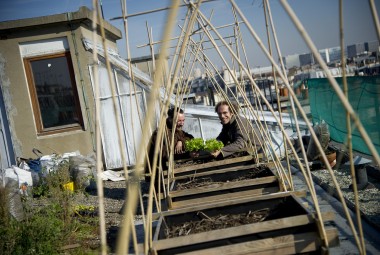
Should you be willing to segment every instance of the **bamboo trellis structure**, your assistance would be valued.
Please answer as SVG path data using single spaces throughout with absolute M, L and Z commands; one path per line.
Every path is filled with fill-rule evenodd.
M 130 90 L 136 90 L 135 78 L 132 71 L 130 47 L 128 40 L 128 18 L 164 10 L 168 11 L 167 21 L 161 40 L 154 41 L 152 31 L 146 22 L 149 43 L 137 47 L 149 47 L 153 61 L 153 82 L 148 102 L 145 120 L 138 112 L 139 120 L 132 125 L 132 129 L 142 129 L 142 142 L 134 142 L 137 157 L 135 170 L 132 177 L 127 179 L 126 200 L 123 223 L 118 240 L 117 254 L 126 254 L 129 250 L 129 241 L 132 236 L 133 249 L 136 254 L 148 254 L 152 244 L 152 215 L 154 202 L 159 212 L 161 210 L 160 193 L 167 197 L 169 193 L 169 181 L 163 190 L 154 190 L 154 181 L 150 183 L 148 204 L 143 218 L 145 233 L 143 251 L 139 250 L 133 221 L 137 203 L 143 203 L 138 180 L 142 179 L 144 161 L 148 158 L 146 145 L 153 127 L 157 102 L 160 106 L 158 112 L 158 137 L 156 143 L 155 155 L 150 170 L 152 181 L 158 174 L 162 183 L 163 176 L 160 159 L 159 145 L 165 139 L 173 141 L 173 137 L 167 137 L 165 131 L 165 114 L 170 104 L 170 97 L 175 94 L 175 107 L 186 108 L 185 96 L 191 85 L 191 77 L 195 67 L 203 69 L 209 79 L 212 86 L 222 99 L 232 103 L 241 101 L 247 107 L 240 114 L 248 119 L 252 119 L 251 128 L 255 125 L 260 132 L 254 135 L 262 138 L 261 146 L 265 155 L 264 159 L 259 159 L 255 153 L 256 162 L 272 160 L 276 168 L 279 179 L 285 188 L 289 185 L 289 190 L 294 190 L 290 168 L 289 155 L 293 155 L 304 177 L 312 198 L 318 218 L 322 218 L 304 146 L 300 142 L 303 164 L 295 149 L 291 139 L 284 128 L 281 112 L 280 101 L 277 100 L 278 116 L 250 72 L 250 68 L 254 62 L 246 50 L 246 45 L 255 41 L 272 65 L 272 74 L 278 100 L 279 96 L 278 81 L 282 81 L 288 90 L 291 109 L 294 116 L 297 136 L 302 137 L 297 112 L 306 125 L 317 146 L 319 152 L 336 188 L 346 216 L 360 254 L 366 254 L 359 209 L 358 193 L 355 181 L 354 185 L 358 231 L 354 226 L 337 180 L 311 124 L 297 97 L 288 78 L 282 58 L 280 46 L 277 36 L 269 1 L 263 0 L 266 23 L 268 47 L 255 31 L 247 18 L 250 13 L 244 13 L 234 0 L 230 0 L 231 11 L 235 23 L 215 26 L 212 21 L 213 12 L 208 19 L 202 9 L 202 0 L 192 2 L 184 0 L 182 4 L 177 0 L 173 0 L 170 7 L 154 10 L 137 14 L 127 14 L 127 1 L 121 0 L 122 17 L 126 39 L 127 61 L 129 66 Z M 281 0 L 282 5 L 325 73 L 331 85 L 347 112 L 347 141 L 350 158 L 352 158 L 351 133 L 350 121 L 353 121 L 377 163 L 380 164 L 380 158 L 371 140 L 347 98 L 346 75 L 343 71 L 344 93 L 339 87 L 336 81 L 329 72 L 327 66 L 303 26 L 286 0 Z M 262 101 L 279 125 L 285 146 L 285 159 L 277 155 L 269 135 L 266 121 L 261 122 L 259 117 L 264 117 Z M 102 254 L 106 254 L 106 235 L 105 228 L 102 181 L 98 177 L 99 208 Z M 226 70 L 235 85 L 236 91 L 233 91 L 225 77 L 221 78 L 226 87 L 221 87 L 215 76 L 222 77 L 213 60 L 215 57 L 225 65 Z M 100 102 L 96 101 L 97 137 L 97 173 L 102 171 L 100 132 L 99 128 L 100 116 L 99 112 Z M 97 30 L 97 20 L 99 20 L 103 47 L 107 48 L 98 1 L 93 0 L 94 11 L 93 30 Z M 186 7 L 187 11 L 178 36 L 172 36 L 179 7 Z M 168 178 L 173 177 L 173 160 L 174 143 L 165 143 L 169 145 L 170 156 L 168 172 Z M 379 39 L 379 21 L 374 2 L 369 0 Z M 344 44 L 342 4 L 340 0 L 340 36 L 342 48 Z M 254 100 L 252 105 L 246 94 L 244 76 L 250 84 Z M 328 247 L 323 221 L 319 220 L 319 230 L 325 247 Z M 228 38 L 218 31 L 222 29 L 232 29 L 234 41 L 226 42 Z M 124 148 L 119 142 L 125 174 L 128 177 Z M 165 98 L 161 99 L 158 92 L 161 87 L 165 87 Z M 94 63 L 95 83 L 96 91 L 100 91 Z M 247 30 L 252 38 L 243 38 L 242 28 Z M 104 50 L 107 69 L 111 73 L 107 52 Z M 112 80 L 109 79 L 112 95 L 116 93 Z M 355 173 L 352 160 L 350 160 L 352 176 L 355 180 Z M 95 64 L 98 60 L 96 46 L 93 53 Z M 155 47 L 159 47 L 159 59 L 155 59 Z M 139 110 L 138 103 L 131 100 L 129 108 L 134 103 Z M 276 55 L 280 61 L 279 65 L 275 60 Z M 342 63 L 344 63 L 344 54 L 342 50 Z M 176 42 L 175 47 L 171 46 L 171 42 Z M 212 44 L 207 49 L 204 44 Z M 96 35 L 93 39 L 96 45 Z M 193 35 L 200 35 L 198 39 Z M 273 40 L 275 47 L 271 47 Z M 285 162 L 286 168 L 281 162 Z M 121 137 L 120 131 L 117 136 Z

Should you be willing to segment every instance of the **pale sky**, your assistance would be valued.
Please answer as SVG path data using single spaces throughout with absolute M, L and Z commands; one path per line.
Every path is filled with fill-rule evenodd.
M 307 30 L 318 49 L 339 46 L 339 0 L 287 0 Z M 19 19 L 63 13 L 78 10 L 80 6 L 86 6 L 92 9 L 92 0 L 0 0 L 0 21 Z M 364 0 L 344 0 L 344 32 L 346 45 L 377 40 L 376 34 L 368 1 Z M 274 23 L 281 50 L 283 56 L 310 52 L 278 0 L 269 0 Z M 150 54 L 147 48 L 138 50 L 137 45 L 146 44 L 148 40 L 146 29 L 146 22 L 152 27 L 154 41 L 160 40 L 165 24 L 167 11 L 129 18 L 129 37 L 130 47 L 132 58 Z M 263 42 L 267 45 L 263 8 L 260 0 L 235 0 L 251 23 Z M 234 22 L 229 0 L 219 0 L 214 2 L 203 4 L 201 9 L 208 18 L 214 9 L 212 20 L 214 26 L 220 26 Z M 265 58 L 251 36 L 247 33 L 246 29 L 242 28 L 243 36 L 249 59 L 254 66 L 262 66 L 269 65 L 269 61 Z M 127 6 L 129 14 L 165 7 L 169 5 L 171 1 L 163 0 L 127 0 Z M 120 0 L 102 0 L 105 19 L 124 32 L 122 20 L 109 21 L 112 18 L 121 16 Z M 125 38 L 118 42 L 120 55 L 126 57 Z M 182 25 L 186 8 L 181 8 L 177 21 L 177 25 Z M 233 35 L 232 27 L 219 31 L 225 36 Z M 380 12 L 380 0 L 375 0 L 378 15 Z

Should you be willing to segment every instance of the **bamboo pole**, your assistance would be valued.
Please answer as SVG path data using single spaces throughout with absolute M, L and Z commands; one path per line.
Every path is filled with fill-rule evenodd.
M 356 240 L 358 240 L 356 232 L 351 219 L 349 216 L 346 204 L 338 184 L 329 164 L 326 157 L 323 153 L 323 152 L 322 148 L 311 126 L 309 121 L 307 119 L 305 113 L 301 110 L 300 112 L 306 123 L 307 124 L 313 138 L 316 142 L 317 149 L 322 153 L 322 157 L 323 161 L 327 166 L 327 170 L 328 170 L 332 178 L 334 184 L 337 189 L 338 195 L 343 207 L 351 228 Z M 262 47 L 262 44 L 260 40 L 252 28 L 249 23 L 245 22 L 250 32 L 259 43 L 259 44 L 262 48 L 264 52 L 267 56 L 270 61 L 274 64 L 274 61 L 270 56 L 264 47 Z M 299 108 L 300 109 L 302 109 L 293 91 L 289 90 L 289 91 L 291 95 L 295 100 L 295 102 Z M 301 170 L 305 177 L 306 177 L 302 164 L 299 162 L 298 158 L 296 158 L 298 163 L 300 166 Z M 276 69 L 279 73 L 282 79 L 284 79 L 284 78 L 276 65 L 275 64 Z M 242 19 L 246 21 L 245 17 L 241 13 L 239 9 L 239 14 L 242 18 Z M 286 84 L 289 89 L 289 84 L 287 82 Z M 292 150 L 294 150 L 293 146 L 291 146 Z M 313 195 L 313 190 L 311 190 L 311 191 Z M 308 180 L 307 177 L 306 180 Z
M 230 73 L 235 82 L 235 84 L 238 84 L 238 82 L 236 77 L 234 73 L 229 69 L 228 65 L 218 48 L 216 47 L 216 49 Z M 209 37 L 213 43 L 215 47 L 216 45 L 208 31 L 205 31 L 206 33 Z M 280 179 L 283 182 L 283 177 L 282 176 L 281 171 L 279 171 Z M 267 135 L 265 131 L 263 133 L 266 135 L 261 134 L 263 138 L 264 137 Z M 275 160 L 278 161 L 278 159 L 275 153 L 274 154 L 273 156 L 277 159 Z M 235 56 L 237 55 L 231 54 L 236 58 L 239 62 L 239 59 Z M 274 151 L 273 146 L 273 145 L 269 143 L 272 147 L 272 151 Z M 283 183 L 283 187 L 285 188 L 286 191 L 286 185 Z M 212 25 L 207 21 L 208 25 L 212 27 Z M 267 141 L 268 140 L 270 140 L 270 137 L 267 136 Z M 243 94 L 243 98 L 245 96 L 243 92 L 240 92 Z M 230 51 L 233 52 L 232 49 L 229 48 Z M 226 45 L 227 47 L 227 43 L 223 41 Z M 240 127 L 243 129 L 245 129 L 245 127 Z M 226 100 L 229 101 L 227 96 Z M 236 101 L 238 101 L 237 97 L 236 96 Z M 265 121 L 264 124 L 266 125 Z M 234 113 L 237 114 L 237 112 Z M 263 128 L 262 129 L 263 131 Z M 247 130 L 246 131 L 247 133 Z
M 324 62 L 317 49 L 313 43 L 310 37 L 298 19 L 293 11 L 285 0 L 281 0 L 281 2 L 299 31 L 320 65 L 326 74 L 327 78 L 335 91 L 338 97 L 350 115 L 350 116 L 354 122 L 358 129 L 369 150 L 372 154 L 377 164 L 380 164 L 380 158 L 371 140 L 363 126 L 359 118 L 350 104 L 346 99 L 341 89 L 336 81 L 328 71 L 328 67 Z
M 230 23 L 232 24 L 221 25 L 223 26 L 218 26 L 217 29 L 225 28 L 228 27 L 233 26 L 236 24 L 234 23 Z M 150 46 L 150 43 L 146 43 L 148 44 L 137 45 L 136 48 L 141 48 Z M 152 41 L 151 44 L 153 45 L 160 44 L 163 42 L 160 40 L 158 41 L 154 41 L 156 42 Z M 181 38 L 181 36 L 178 36 L 170 38 L 170 41 L 177 40 Z M 197 34 L 201 32 L 198 31 L 194 31 L 196 32 L 193 32 L 193 34 Z M 231 36 L 229 37 L 224 37 L 226 38 L 230 38 Z M 241 23 L 243 22 L 238 22 Z M 207 42 L 206 40 L 205 42 Z
M 149 30 L 148 22 L 146 22 L 147 34 L 148 34 L 149 46 L 151 54 L 152 59 L 152 63 L 153 73 L 154 75 L 155 70 L 155 56 L 154 49 L 152 41 L 152 29 Z M 152 75 L 153 78 L 155 76 L 153 75 Z
M 243 70 L 247 73 L 251 83 L 256 85 L 252 78 L 249 74 L 249 71 L 246 70 L 241 62 L 234 53 L 232 49 L 229 47 L 227 42 L 225 42 L 222 38 L 222 42 L 224 43 L 226 47 L 229 51 L 232 56 L 238 61 L 240 66 L 242 66 Z M 222 37 L 217 31 L 213 29 L 213 26 L 201 12 L 199 12 L 199 13 L 201 17 L 213 30 L 216 35 L 220 38 Z M 271 110 L 273 115 L 275 115 L 270 105 L 263 95 L 262 95 L 260 91 L 260 94 L 262 98 L 267 105 Z M 228 69 L 228 65 L 218 48 L 216 48 L 219 54 L 224 63 L 227 67 Z M 205 32 L 213 43 L 214 46 L 216 47 L 216 43 L 213 41 L 211 36 L 208 31 L 204 29 Z M 230 69 L 229 70 L 229 71 L 236 84 L 238 84 L 237 78 L 236 77 Z M 274 152 L 273 154 L 274 158 L 279 162 L 279 161 L 276 154 Z M 241 92 L 243 95 L 243 100 L 248 101 L 245 95 Z M 283 181 L 282 175 L 280 179 L 281 180 Z M 285 186 L 283 182 L 283 186 L 286 187 L 286 184 Z M 270 139 L 268 136 L 268 140 Z M 265 121 L 264 124 L 266 125 Z M 281 174 L 280 170 L 279 173 Z M 256 86 L 257 89 L 259 90 Z
M 171 8 L 169 13 L 167 22 L 163 36 L 165 43 L 163 43 L 159 59 L 157 65 L 157 72 L 155 76 L 154 81 L 151 92 L 148 102 L 147 113 L 144 123 L 142 133 L 142 137 L 147 137 L 149 129 L 147 128 L 152 121 L 152 118 L 156 102 L 156 98 L 158 98 L 158 94 L 159 84 L 161 82 L 162 74 L 163 67 L 166 60 L 166 55 L 168 43 L 168 39 L 171 33 L 175 19 L 179 3 L 179 1 L 173 0 Z M 135 211 L 136 205 L 136 201 L 138 186 L 136 185 L 131 185 L 128 187 L 129 191 L 128 199 L 126 205 L 126 206 L 131 209 L 127 211 L 126 217 L 133 217 L 132 211 Z M 125 250 L 120 250 L 120 254 L 125 254 L 128 249 L 128 245 L 129 235 L 128 228 L 124 228 L 121 234 L 123 237 L 123 241 L 127 242 L 127 246 Z M 142 162 L 144 157 L 144 153 L 146 149 L 144 145 L 141 145 L 137 154 L 138 156 L 137 162 L 138 164 Z M 152 196 L 149 196 L 149 201 L 147 215 L 147 219 L 148 223 L 151 219 L 152 204 Z M 147 234 L 145 237 L 144 249 L 144 253 L 147 254 L 149 249 L 149 245 L 152 241 L 147 241 Z M 157 163 L 157 158 L 155 155 L 155 160 L 153 160 L 152 178 L 154 181 L 155 175 L 155 166 Z M 137 179 L 142 175 L 141 171 L 142 169 L 138 169 L 134 174 Z M 152 189 L 153 183 L 152 181 L 150 189 L 150 194 L 152 194 Z M 158 133 L 158 141 L 161 136 L 162 131 Z
M 132 70 L 130 54 L 129 41 L 128 30 L 128 26 L 127 19 L 123 19 L 124 30 L 126 39 L 127 59 L 129 76 L 131 79 L 129 83 L 129 88 L 130 96 L 129 94 L 130 102 L 130 116 L 133 116 L 132 109 L 133 109 L 132 102 L 133 93 L 132 92 L 132 84 L 134 84 L 134 76 Z M 125 221 L 129 221 L 129 228 L 131 229 L 134 248 L 136 253 L 139 253 L 138 248 L 136 231 L 134 225 L 134 218 L 130 217 L 126 217 Z M 132 130 L 132 137 L 134 148 L 134 152 L 138 151 L 136 150 L 135 130 L 134 123 L 132 120 L 131 124 Z M 123 17 L 125 17 L 127 13 L 127 4 L 124 0 L 120 0 L 122 12 Z M 134 88 L 135 94 L 134 96 L 136 100 L 136 108 L 138 112 L 138 117 L 141 128 L 141 117 L 138 109 L 137 100 L 137 96 L 135 86 Z M 119 243 L 118 249 L 122 250 L 126 248 L 121 246 L 124 244 L 125 246 L 126 242 L 118 241 L 118 245 Z M 128 172 L 125 166 L 124 171 L 127 181 L 128 179 Z M 130 209 L 125 206 L 124 207 L 123 215 L 127 215 L 126 211 Z M 145 227 L 146 225 L 145 216 L 143 214 L 143 223 Z M 118 90 L 119 88 L 118 81 L 116 80 Z M 125 197 L 128 197 L 127 190 L 126 188 L 126 193 Z M 141 192 L 137 193 L 140 197 Z M 144 204 L 141 204 L 142 209 Z M 136 165 L 140 168 L 142 166 Z M 126 184 L 128 188 L 128 181 Z M 123 112 L 123 109 L 120 111 Z
M 371 152 L 372 152 L 377 162 L 380 162 L 379 157 L 375 149 L 362 125 L 349 103 L 345 98 L 343 93 L 336 82 L 328 71 L 327 65 L 323 61 L 315 46 L 312 42 L 310 38 L 300 22 L 286 1 L 281 0 L 281 2 L 290 17 L 314 55 L 326 74 L 330 83 L 334 89 L 342 103 L 353 119 Z M 327 166 L 327 168 L 333 180 L 334 184 L 337 188 L 338 195 L 343 205 L 347 219 L 349 222 L 357 244 L 360 253 L 362 253 L 360 243 L 358 237 L 347 209 L 346 204 L 338 184 L 334 175 L 328 163 L 324 154 L 322 154 L 324 162 Z
M 94 47 L 93 54 L 93 64 L 95 92 L 95 98 L 96 132 L 96 158 L 97 180 L 97 189 L 99 212 L 100 240 L 101 244 L 101 255 L 107 255 L 106 225 L 105 216 L 104 200 L 104 196 L 103 181 L 101 177 L 102 169 L 102 150 L 100 132 L 100 96 L 99 98 L 100 91 L 99 87 L 98 64 L 98 60 L 97 47 Z M 97 0 L 92 0 L 93 8 L 93 15 L 92 30 L 97 32 L 97 28 L 98 6 L 97 8 L 98 3 Z M 97 33 L 93 33 L 94 46 L 97 42 Z
M 214 67 L 215 71 L 218 73 L 217 69 Z M 201 62 L 201 58 L 197 59 Z M 220 90 L 222 93 L 224 92 L 220 89 Z M 227 99 L 228 100 L 227 96 L 225 96 Z M 211 77 L 213 77 L 212 74 Z M 215 83 L 217 83 L 216 81 Z M 204 54 L 204 53 L 203 52 L 203 54 Z M 210 62 L 211 64 L 211 61 Z M 220 74 L 219 73 L 219 75 L 220 75 Z M 277 166 L 277 168 L 278 168 L 278 167 Z
M 276 32 L 274 24 L 272 17 L 269 1 L 265 0 L 265 4 L 264 5 L 268 10 L 269 21 L 270 21 L 272 33 L 273 33 L 273 37 L 280 62 L 280 64 L 282 68 L 283 73 L 287 80 L 287 75 L 285 69 L 282 59 L 282 55 L 279 46 Z M 289 156 L 287 148 L 287 144 L 285 140 L 285 134 L 286 133 L 282 132 L 282 136 L 284 141 L 284 147 L 285 153 L 286 163 L 288 170 L 288 174 L 290 178 L 291 175 L 291 171 L 289 159 Z M 281 103 L 279 100 L 277 101 L 279 114 L 280 125 L 283 125 Z M 294 189 L 293 180 L 291 177 L 290 179 L 291 182 L 290 185 L 292 188 L 293 191 Z M 276 74 L 274 66 L 272 64 L 272 68 L 274 77 L 276 77 Z M 277 97 L 279 97 L 278 91 L 277 82 L 275 82 L 276 85 L 276 89 Z M 291 105 L 294 107 L 294 104 Z
M 296 157 L 296 159 L 301 168 L 301 170 L 304 174 L 306 176 L 304 171 L 303 168 L 303 167 L 300 162 L 298 157 Z M 306 177 L 306 183 L 307 181 L 309 188 L 310 186 L 310 182 Z M 292 145 L 291 148 L 295 154 L 296 154 L 294 149 Z M 270 107 L 269 103 L 267 101 L 266 104 Z M 289 143 L 290 143 L 289 140 L 288 136 L 287 138 Z M 283 128 L 282 126 L 281 128 Z
M 316 212 L 319 219 L 321 219 L 321 213 L 318 206 L 318 201 L 316 197 L 315 190 L 312 182 L 309 183 L 311 183 L 313 188 L 310 191 L 312 195 L 313 201 L 316 206 Z M 248 25 L 245 17 L 241 12 L 239 8 L 238 8 L 233 0 L 230 0 L 231 4 L 233 4 L 233 5 L 239 14 L 241 18 L 245 21 L 247 26 L 252 34 L 255 35 L 257 34 L 251 32 L 253 32 L 253 30 L 249 23 Z M 319 227 L 321 231 L 322 236 L 325 247 L 329 247 L 327 242 L 325 229 L 323 223 L 323 221 L 318 221 Z M 275 65 L 276 69 L 278 69 L 277 64 L 276 66 L 272 57 L 271 57 L 269 53 L 262 44 L 260 39 L 256 36 L 255 37 L 256 41 L 260 42 L 260 45 L 265 52 L 267 56 L 271 61 L 273 65 Z M 307 122 L 312 135 L 319 145 L 320 152 L 322 149 L 318 141 L 316 138 L 315 134 L 307 120 L 306 116 L 304 116 L 305 122 Z M 308 169 L 308 173 L 307 173 L 310 180 L 312 179 L 308 165 L 306 165 L 307 169 Z M 299 106 L 301 113 L 305 115 L 303 111 L 302 112 L 302 107 Z M 293 92 L 294 91 L 290 91 L 292 96 L 296 98 Z M 272 109 L 271 110 L 273 115 L 276 119 L 278 121 Z M 253 81 L 250 81 L 254 83 L 253 79 L 249 76 L 249 78 Z M 279 70 L 277 70 L 280 74 L 281 74 Z M 264 99 L 263 97 L 264 101 L 266 101 L 265 97 Z M 296 102 L 298 102 L 299 103 L 297 99 Z M 299 129 L 298 125 L 297 126 Z
M 149 14 L 162 11 L 169 10 L 170 10 L 170 7 L 165 7 L 163 8 L 159 8 L 147 11 L 131 14 L 125 17 L 128 18 L 135 17 L 137 16 Z M 110 20 L 114 20 L 123 19 L 122 15 L 121 17 L 115 17 L 110 19 Z M 204 3 L 212 2 L 218 0 L 203 0 Z M 180 7 L 184 7 L 189 5 L 187 4 L 182 4 L 178 6 Z
M 185 30 L 181 30 L 180 38 L 177 43 L 177 44 L 171 65 L 170 70 L 167 75 L 167 84 L 170 84 L 168 89 L 166 89 L 166 91 L 168 98 L 170 97 L 171 93 L 170 94 L 171 88 L 171 84 L 173 84 L 171 74 L 172 74 L 174 69 L 180 60 L 180 53 L 182 49 L 183 45 L 183 41 L 181 41 L 181 38 L 183 38 L 187 35 Z M 168 176 L 167 174 L 168 181 L 167 186 L 167 190 L 169 190 L 170 180 L 172 178 L 174 178 L 174 173 L 172 165 L 169 165 L 168 170 Z M 188 8 L 186 14 L 186 16 L 184 22 L 184 26 L 189 26 L 190 20 L 190 16 L 189 16 L 191 12 L 190 8 Z M 169 163 L 172 159 L 173 158 L 169 158 Z M 169 153 L 169 149 L 168 147 L 168 151 Z
M 227 95 L 223 93 L 226 100 L 229 101 Z M 218 73 L 217 68 L 214 66 L 213 66 L 215 71 Z M 263 129 L 261 125 L 259 125 L 258 126 L 262 128 L 260 129 Z M 272 146 L 272 151 L 274 151 L 273 147 Z M 210 35 L 208 36 L 211 38 L 212 38 Z M 237 98 L 234 99 L 237 101 Z M 256 119 L 259 119 L 257 116 Z M 267 139 L 270 139 L 268 136 Z M 261 134 L 263 137 L 265 136 Z M 216 47 L 215 47 L 216 49 L 218 48 Z M 230 89 L 229 87 L 228 89 Z M 262 144 L 261 146 L 263 146 Z M 207 57 L 206 58 L 207 60 Z M 210 62 L 211 64 L 211 61 Z M 228 68 L 228 65 L 227 66 Z M 220 77 L 220 74 L 219 75 Z M 217 85 L 217 82 L 216 83 Z
M 187 78 L 184 78 L 186 76 L 183 76 L 183 81 L 188 81 L 189 78 L 193 70 L 196 63 L 196 57 L 203 48 L 203 43 L 205 35 L 204 33 L 203 35 L 201 35 L 199 43 L 196 44 L 192 38 L 190 38 L 190 42 L 194 44 L 197 48 L 196 49 L 196 53 L 191 55 L 194 57 L 194 61 L 190 62 L 193 64 L 188 64 L 188 66 L 191 66 L 188 71 L 187 74 Z M 184 87 L 179 83 L 178 82 L 179 86 L 177 88 L 177 96 L 179 93 L 180 88 L 181 90 L 186 92 L 190 83 L 186 82 Z M 188 44 L 187 51 L 191 53 L 192 53 L 190 44 Z M 179 104 L 180 109 L 183 102 L 183 96 L 182 99 L 179 103 Z M 210 15 L 210 19 L 211 19 L 213 15 L 213 10 Z M 204 57 L 203 60 L 203 61 L 207 61 Z M 183 30 L 183 29 L 180 25 L 179 27 Z
M 378 14 L 376 10 L 376 6 L 374 0 L 369 0 L 370 7 L 372 14 L 372 15 L 376 30 L 378 41 L 380 41 L 380 26 Z
M 188 24 L 186 31 L 184 35 L 182 44 L 181 45 L 177 60 L 175 65 L 173 64 L 174 69 L 173 73 L 173 77 L 172 79 L 168 79 L 169 81 L 169 89 L 171 95 L 173 90 L 177 79 L 178 74 L 180 71 L 186 56 L 186 50 L 188 46 L 188 42 L 190 38 L 191 34 L 190 34 L 193 29 L 193 27 L 195 23 L 198 10 L 198 9 L 202 2 L 202 0 L 199 0 L 193 8 Z M 174 161 L 173 160 L 174 143 L 171 143 L 170 153 L 169 160 L 169 166 L 168 173 L 171 172 L 175 173 L 173 172 L 174 167 L 170 164 Z M 172 132 L 171 142 L 172 141 L 174 141 L 174 132 Z M 175 111 L 176 113 L 177 106 L 176 104 L 175 107 Z M 173 127 L 175 124 L 173 120 L 173 122 Z
M 349 154 L 350 169 L 354 194 L 355 206 L 355 210 L 358 229 L 359 234 L 361 243 L 361 250 L 363 255 L 367 254 L 366 253 L 361 219 L 360 204 L 359 206 L 358 192 L 356 180 L 356 176 L 354 166 L 353 158 L 352 137 L 351 124 L 351 120 L 350 116 L 348 112 L 346 112 L 346 117 L 347 139 L 347 143 Z M 340 37 L 341 61 L 342 79 L 345 97 L 349 102 L 348 92 L 348 88 L 346 76 L 346 65 L 344 49 L 344 30 L 343 26 L 344 22 L 343 13 L 343 1 L 339 0 L 339 15 Z
M 263 6 L 266 28 L 267 37 L 269 54 L 273 57 L 271 41 L 269 30 L 268 19 L 268 15 L 269 9 L 268 11 L 267 1 L 263 0 Z M 276 74 L 273 64 L 272 65 L 272 73 L 274 81 L 275 88 L 277 101 L 277 111 L 280 113 L 279 116 L 280 121 L 279 125 L 282 125 L 282 120 L 281 107 L 279 97 L 277 81 Z M 291 175 L 290 167 L 288 163 L 288 174 L 287 176 L 285 170 L 284 173 L 289 181 L 290 187 L 293 191 L 293 181 Z M 287 162 L 289 162 L 288 157 L 288 155 L 286 149 L 286 143 L 284 142 L 284 146 Z M 285 133 L 282 133 L 284 141 L 284 134 Z M 280 152 L 281 154 L 281 149 Z

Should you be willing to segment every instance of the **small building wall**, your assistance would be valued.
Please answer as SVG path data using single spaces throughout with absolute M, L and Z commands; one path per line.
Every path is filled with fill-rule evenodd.
M 92 12 L 83 7 L 77 12 L 21 20 L 2 22 L 0 24 L 0 76 L 2 88 L 14 151 L 16 157 L 36 157 L 32 152 L 32 148 L 37 148 L 45 154 L 70 152 L 78 150 L 81 154 L 86 155 L 93 152 L 95 147 L 94 143 L 95 135 L 94 102 L 92 89 L 89 76 L 88 66 L 93 62 L 91 53 L 85 50 L 81 39 L 84 37 L 92 39 L 93 35 L 91 24 Z M 83 129 L 47 135 L 38 135 L 35 122 L 30 93 L 28 87 L 27 78 L 20 50 L 20 43 L 55 38 L 66 37 L 69 44 L 71 58 L 73 66 L 76 84 L 83 121 Z M 116 40 L 121 38 L 121 32 L 109 24 L 105 23 L 108 47 L 116 49 Z M 99 35 L 98 42 L 102 42 Z

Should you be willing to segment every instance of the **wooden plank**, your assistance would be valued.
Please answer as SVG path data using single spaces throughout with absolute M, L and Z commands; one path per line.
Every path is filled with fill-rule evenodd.
M 173 198 L 176 197 L 190 195 L 198 194 L 208 192 L 218 191 L 237 188 L 243 187 L 254 186 L 264 184 L 274 183 L 277 182 L 277 178 L 273 176 L 268 176 L 270 177 L 261 177 L 261 178 L 245 180 L 233 182 L 217 183 L 213 183 L 209 185 L 202 187 L 194 188 L 190 189 L 180 190 L 169 191 L 169 196 Z
M 251 165 L 245 165 L 243 166 L 236 166 L 227 168 L 211 170 L 196 172 L 198 171 L 193 172 L 189 172 L 188 174 L 177 176 L 173 176 L 175 177 L 170 179 L 172 180 L 179 180 L 183 179 L 200 177 L 209 175 L 214 174 L 220 174 L 227 173 L 235 171 L 251 169 L 255 167 Z
M 230 205 L 231 201 L 227 199 L 235 199 L 237 201 L 241 201 L 241 199 L 248 199 L 253 201 L 257 201 L 262 200 L 255 197 L 256 196 L 264 196 L 263 200 L 268 199 L 267 196 L 271 194 L 255 194 L 252 190 L 246 192 L 253 192 L 248 195 L 244 193 L 238 192 L 229 194 L 229 197 L 227 198 L 226 195 L 220 195 L 221 199 L 214 200 L 211 196 L 211 201 L 209 200 L 206 202 L 202 201 L 209 198 L 199 198 L 200 202 L 197 202 L 197 199 L 191 200 L 186 200 L 179 202 L 174 202 L 170 196 L 167 197 L 168 207 L 168 211 L 162 212 L 158 215 L 153 214 L 154 219 L 158 219 L 159 215 L 160 215 L 165 212 L 165 216 L 174 215 L 173 212 L 180 212 L 180 210 L 185 210 L 184 214 L 189 211 L 185 209 L 190 207 L 190 203 L 191 201 L 191 208 L 195 208 L 201 210 L 207 209 L 213 206 L 213 205 L 217 206 L 224 202 L 229 203 Z M 290 193 L 296 197 L 306 197 L 307 192 L 304 189 L 299 191 L 281 192 L 276 192 L 281 194 L 286 193 Z M 204 205 L 208 208 L 200 208 Z M 257 199 L 251 199 L 252 197 Z M 235 195 L 233 195 L 236 194 L 236 198 Z M 223 205 L 226 206 L 228 205 Z
M 288 235 L 260 240 L 246 242 L 222 246 L 194 251 L 190 252 L 178 253 L 184 255 L 209 255 L 232 254 L 236 255 L 251 254 L 259 255 L 278 254 L 284 255 L 291 254 L 296 254 L 315 251 L 321 249 L 321 242 L 317 233 L 313 232 L 292 235 Z M 331 247 L 335 246 L 339 243 L 337 230 L 334 228 L 326 229 L 327 237 Z
M 307 191 L 305 190 L 296 190 L 298 191 L 293 191 L 291 192 L 294 196 L 299 197 L 306 197 L 307 193 Z
M 255 164 L 251 165 L 246 165 L 240 166 L 228 167 L 221 169 L 210 170 L 198 172 L 192 172 L 185 175 L 175 176 L 170 180 L 178 180 L 190 178 L 205 176 L 213 174 L 219 174 L 231 172 L 236 171 L 249 169 L 256 168 L 260 166 L 267 166 L 268 168 L 273 174 L 274 176 L 273 168 L 272 168 L 266 164 Z M 167 183 L 167 179 L 165 179 L 165 183 Z
M 273 220 L 260 222 L 234 227 L 223 229 L 215 230 L 184 236 L 160 240 L 154 239 L 153 248 L 157 250 L 161 250 L 184 246 L 200 243 L 215 241 L 225 239 L 247 235 L 276 230 L 306 225 L 314 222 L 314 215 L 299 215 Z M 335 216 L 331 213 L 323 213 L 323 219 L 329 220 Z
M 272 199 L 289 197 L 292 193 L 293 194 L 297 192 L 287 191 L 289 192 L 281 192 L 255 197 L 246 197 L 233 200 L 223 201 L 214 203 L 211 205 L 206 205 L 208 204 L 195 206 L 191 208 L 184 208 L 173 210 L 163 211 L 157 214 L 165 216 L 174 215 L 176 215 L 193 211 L 198 211 L 207 209 L 211 208 L 222 207 L 232 205 L 255 201 L 268 200 Z M 299 192 L 297 193 L 301 193 L 303 192 Z M 156 219 L 158 218 L 156 215 Z
M 222 173 L 226 172 L 242 170 L 249 169 L 256 167 L 259 165 L 263 165 L 261 164 L 251 164 L 253 165 L 248 165 L 234 166 L 230 167 L 226 166 L 226 168 L 220 169 L 211 170 L 207 170 L 206 172 L 211 174 L 216 173 Z M 183 179 L 182 177 L 193 177 L 195 173 L 196 174 L 203 173 L 201 172 L 194 171 L 196 172 L 191 172 L 185 175 L 175 176 L 174 179 L 177 179 L 181 177 Z M 164 171 L 164 176 L 167 176 L 167 171 Z
M 175 209 L 192 206 L 196 205 L 211 204 L 216 203 L 214 202 L 229 200 L 236 199 L 244 197 L 252 197 L 261 196 L 275 192 L 279 191 L 279 187 L 272 187 L 268 188 L 263 188 L 244 191 L 228 193 L 229 194 L 223 194 L 205 197 L 190 199 L 179 201 L 172 201 L 172 207 L 168 209 Z
M 200 169 L 214 167 L 227 165 L 237 163 L 249 161 L 254 159 L 253 158 L 252 156 L 243 156 L 245 157 L 241 157 L 235 158 L 222 160 L 210 162 L 205 163 L 201 164 L 194 165 L 177 168 L 174 169 L 174 174 L 179 173 L 187 172 L 188 171 L 192 171 Z

